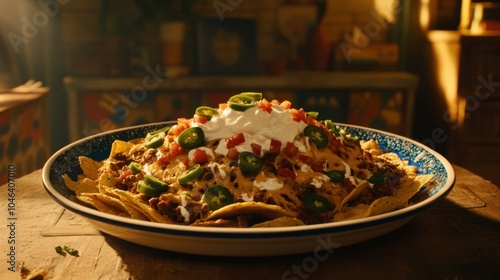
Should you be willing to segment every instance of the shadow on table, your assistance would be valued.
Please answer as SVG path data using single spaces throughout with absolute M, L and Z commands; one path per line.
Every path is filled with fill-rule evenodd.
M 105 234 L 106 241 L 121 257 L 125 267 L 134 279 L 235 279 L 239 280 L 250 279 L 328 279 L 358 279 L 370 276 L 387 277 L 394 279 L 500 279 L 500 273 L 497 269 L 497 265 L 500 261 L 498 250 L 500 243 L 498 236 L 500 224 L 469 209 L 465 209 L 446 199 L 417 216 L 414 220 L 401 228 L 380 237 L 358 244 L 336 249 L 331 255 L 321 259 L 315 257 L 315 253 L 285 256 L 261 257 L 220 257 L 193 255 L 160 250 L 130 243 Z

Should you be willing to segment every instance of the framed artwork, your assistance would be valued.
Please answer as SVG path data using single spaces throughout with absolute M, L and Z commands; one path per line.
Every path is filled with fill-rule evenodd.
M 198 74 L 203 75 L 253 75 L 257 73 L 256 31 L 256 23 L 254 19 L 232 19 L 228 18 L 223 21 L 217 18 L 211 19 L 201 19 L 197 21 L 195 30 L 196 36 L 196 50 Z

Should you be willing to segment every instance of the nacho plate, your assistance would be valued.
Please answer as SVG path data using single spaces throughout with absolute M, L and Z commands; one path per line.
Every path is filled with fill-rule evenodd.
M 312 252 L 318 245 L 318 239 L 325 241 L 332 247 L 346 246 L 368 240 L 390 232 L 406 224 L 416 215 L 446 196 L 453 187 L 455 176 L 452 166 L 444 157 L 423 145 L 410 139 L 382 131 L 356 126 L 341 124 L 348 132 L 364 140 L 375 139 L 384 150 L 394 152 L 401 158 L 408 159 L 422 174 L 433 174 L 438 183 L 430 189 L 424 189 L 419 196 L 425 198 L 405 208 L 374 216 L 323 224 L 277 227 L 234 228 L 204 227 L 189 227 L 181 225 L 157 223 L 102 212 L 82 205 L 72 200 L 74 192 L 67 187 L 64 181 L 64 174 L 76 181 L 81 172 L 79 157 L 85 156 L 97 161 L 101 160 L 108 156 L 113 142 L 118 139 L 126 141 L 142 137 L 149 131 L 161 128 L 170 123 L 157 123 L 116 130 L 88 137 L 73 143 L 56 152 L 46 163 L 43 169 L 43 179 L 44 187 L 54 200 L 67 209 L 85 217 L 96 228 L 106 233 L 131 242 L 160 249 L 193 254 L 231 256 L 258 256 L 281 255 Z

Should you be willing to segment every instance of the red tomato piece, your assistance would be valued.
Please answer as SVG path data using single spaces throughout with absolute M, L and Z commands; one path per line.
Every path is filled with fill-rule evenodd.
M 287 142 L 285 149 L 285 154 L 290 157 L 291 157 L 295 156 L 298 152 L 298 148 L 292 143 L 291 142 Z
M 194 118 L 195 122 L 202 124 L 206 123 L 208 121 L 206 117 L 198 115 L 195 115 Z
M 280 141 L 273 139 L 271 139 L 271 141 L 269 151 L 271 153 L 278 153 L 280 152 L 282 143 Z
M 160 166 L 167 166 L 165 165 L 169 164 L 170 160 L 168 156 L 164 155 L 163 155 L 159 157 L 157 161 Z
M 289 179 L 295 180 L 297 176 L 296 175 L 294 171 L 290 169 L 282 167 L 280 167 L 277 169 L 277 173 L 281 176 L 287 178 L 291 178 Z
M 250 145 L 252 149 L 252 152 L 256 155 L 260 157 L 261 156 L 262 146 L 259 144 L 255 143 L 251 143 Z
M 206 151 L 202 149 L 195 149 L 193 153 L 193 161 L 197 163 L 203 163 L 207 162 L 208 158 Z
M 357 187 L 353 184 L 349 178 L 345 178 L 342 183 L 342 187 L 348 191 L 346 192 L 350 192 L 349 193 Z
M 322 172 L 324 168 L 324 161 L 316 161 L 312 164 L 311 165 L 311 169 L 315 172 Z
M 244 134 L 242 133 L 240 133 L 226 140 L 226 147 L 229 149 L 233 148 L 245 142 Z
M 271 103 L 267 100 L 264 98 L 260 100 L 259 101 L 257 107 L 269 113 L 273 112 L 272 111 L 272 103 Z
M 126 169 L 120 174 L 119 178 L 121 179 L 125 179 L 132 175 L 133 174 L 132 170 L 128 169 L 128 167 L 126 167 Z
M 328 147 L 332 152 L 336 153 L 341 145 L 341 141 L 334 136 L 329 140 L 329 144 Z
M 227 103 L 219 103 L 219 109 L 222 110 L 226 109 L 228 107 Z
M 299 159 L 304 163 L 310 166 L 313 164 L 314 164 L 314 159 L 311 157 L 303 154 L 299 154 Z
M 227 154 L 226 157 L 232 160 L 237 160 L 239 156 L 239 153 L 237 149 L 236 148 L 233 148 L 229 149 Z
M 290 101 L 286 100 L 282 102 L 281 102 L 280 106 L 285 109 L 290 109 L 292 104 Z
M 169 148 L 170 148 L 169 153 L 171 157 L 175 157 L 184 154 L 185 150 L 179 144 L 175 142 L 171 142 Z
M 303 122 L 307 122 L 307 116 L 305 111 L 302 108 L 298 110 L 296 109 L 290 109 L 290 114 L 291 114 L 294 121 L 298 122 L 303 121 Z

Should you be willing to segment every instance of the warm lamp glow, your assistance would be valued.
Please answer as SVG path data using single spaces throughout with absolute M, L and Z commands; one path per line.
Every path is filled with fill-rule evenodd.
M 419 21 L 421 29 L 422 30 L 427 30 L 429 29 L 430 21 L 430 11 L 429 4 L 430 0 L 421 0 L 420 3 L 420 12 Z
M 459 61 L 458 56 L 460 47 L 458 38 L 450 37 L 450 33 L 447 33 L 447 39 L 441 41 L 440 39 L 446 36 L 439 31 L 432 32 L 432 36 L 435 36 L 433 42 L 431 51 L 435 61 L 436 81 L 439 91 L 443 96 L 446 102 L 446 106 L 448 109 L 449 117 L 449 121 L 454 123 L 458 122 L 457 118 L 458 110 L 457 105 L 458 77 Z

